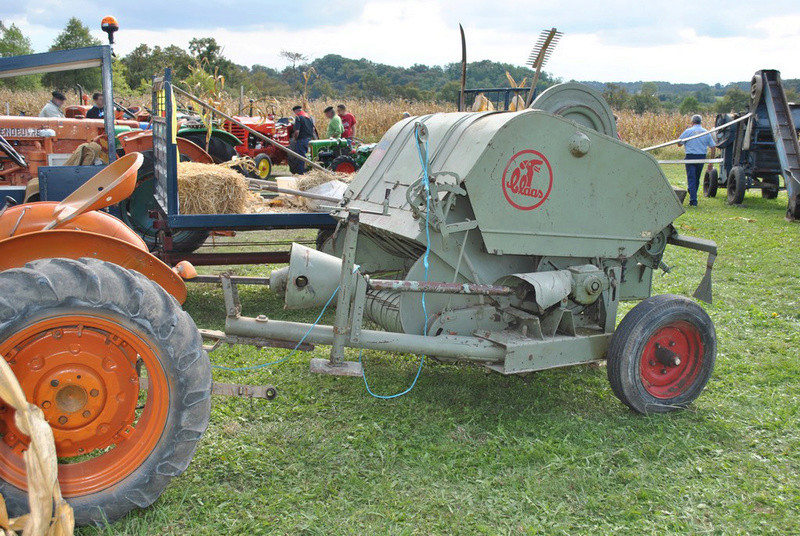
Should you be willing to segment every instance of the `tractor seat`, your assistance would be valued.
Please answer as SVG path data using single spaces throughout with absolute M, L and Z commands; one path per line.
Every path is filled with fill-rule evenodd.
M 46 226 L 45 230 L 56 228 L 87 212 L 104 208 L 117 203 L 129 197 L 135 189 L 138 170 L 143 162 L 143 156 L 136 152 L 123 156 L 99 172 L 57 205 L 53 213 L 56 218 Z

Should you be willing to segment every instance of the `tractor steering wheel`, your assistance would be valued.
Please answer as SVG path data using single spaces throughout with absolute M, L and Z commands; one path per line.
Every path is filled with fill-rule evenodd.
M 24 168 L 29 167 L 24 157 L 18 153 L 10 143 L 0 134 L 0 150 L 4 153 L 14 162 L 18 165 Z

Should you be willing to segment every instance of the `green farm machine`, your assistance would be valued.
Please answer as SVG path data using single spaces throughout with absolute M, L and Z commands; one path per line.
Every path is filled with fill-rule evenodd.
M 516 113 L 493 112 L 437 114 L 402 120 L 387 132 L 349 187 L 342 205 L 334 209 L 339 226 L 320 252 L 294 244 L 290 266 L 271 272 L 271 289 L 284 295 L 286 308 L 321 307 L 336 294 L 336 314 L 334 326 L 311 326 L 268 319 L 241 318 L 232 285 L 225 285 L 228 315 L 225 329 L 229 335 L 270 340 L 302 341 L 332 346 L 329 360 L 312 360 L 312 370 L 343 375 L 362 375 L 359 362 L 345 360 L 345 347 L 425 354 L 441 360 L 471 362 L 503 375 L 608 360 L 608 376 L 615 394 L 632 409 L 644 413 L 666 412 L 687 405 L 699 395 L 712 371 L 716 351 L 715 330 L 704 309 L 686 298 L 668 295 L 651 296 L 651 280 L 669 243 L 709 253 L 708 271 L 695 296 L 710 300 L 710 272 L 716 253 L 715 243 L 680 235 L 672 224 L 683 212 L 680 200 L 652 157 L 618 140 L 612 112 L 598 94 L 572 83 L 543 92 L 529 109 Z M 618 304 L 630 300 L 645 300 L 626 315 L 615 332 Z M 366 329 L 367 320 L 383 330 Z
M 314 140 L 309 143 L 310 155 L 311 160 L 317 161 L 325 167 L 339 173 L 355 173 L 365 162 L 374 148 L 376 144 L 359 144 L 358 142 L 340 138 Z

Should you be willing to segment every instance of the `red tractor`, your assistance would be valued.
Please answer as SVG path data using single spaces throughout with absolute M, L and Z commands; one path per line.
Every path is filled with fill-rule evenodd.
M 241 141 L 241 145 L 236 147 L 236 151 L 239 156 L 248 156 L 254 159 L 256 166 L 256 174 L 258 178 L 267 179 L 271 174 L 273 165 L 284 164 L 287 160 L 286 153 L 278 148 L 265 142 L 235 123 L 226 120 L 222 125 L 224 129 Z M 234 116 L 236 120 L 279 143 L 285 147 L 289 146 L 292 126 L 288 119 L 283 118 L 276 120 L 273 114 L 269 114 L 265 117 L 251 116 Z

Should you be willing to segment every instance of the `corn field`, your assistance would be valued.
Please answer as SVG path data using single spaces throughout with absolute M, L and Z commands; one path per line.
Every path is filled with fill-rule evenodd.
M 370 141 L 376 141 L 396 122 L 401 119 L 404 112 L 414 115 L 438 112 L 455 111 L 454 104 L 437 102 L 411 102 L 400 99 L 390 101 L 378 100 L 341 99 L 337 100 L 315 100 L 308 102 L 307 110 L 315 119 L 322 131 L 326 124 L 323 111 L 327 106 L 345 105 L 357 118 L 357 137 Z M 637 147 L 646 147 L 674 139 L 689 125 L 689 117 L 678 113 L 658 113 L 650 112 L 638 115 L 630 111 L 618 111 L 618 129 L 623 140 Z M 15 115 L 35 115 L 50 98 L 49 90 L 23 91 L 0 90 L 0 113 Z M 291 117 L 291 108 L 303 100 L 299 97 L 293 99 L 264 97 L 253 102 L 254 115 L 273 113 L 277 116 Z M 239 99 L 224 92 L 216 95 L 206 95 L 202 97 L 217 107 L 228 113 L 239 114 Z M 149 92 L 141 96 L 125 96 L 119 99 L 126 106 L 149 104 Z M 69 93 L 67 105 L 79 103 L 77 94 Z M 713 125 L 714 117 L 706 116 L 703 123 L 706 128 Z M 680 153 L 674 147 L 662 151 L 663 156 Z M 248 114 L 250 103 L 245 98 L 243 114 Z

